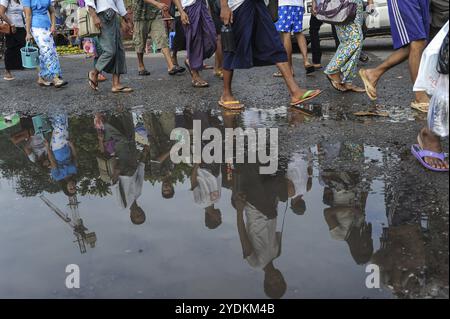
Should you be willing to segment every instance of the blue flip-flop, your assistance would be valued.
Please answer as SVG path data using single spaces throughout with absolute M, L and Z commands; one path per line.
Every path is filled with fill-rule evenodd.
M 438 153 L 431 151 L 422 149 L 419 144 L 413 144 L 411 147 L 411 151 L 414 156 L 424 167 L 432 171 L 439 172 L 448 172 L 449 170 L 450 169 L 446 169 L 436 168 L 432 166 L 425 162 L 424 158 L 426 157 L 430 157 L 438 159 L 442 161 L 444 163 L 447 157 L 442 151 L 442 153 Z

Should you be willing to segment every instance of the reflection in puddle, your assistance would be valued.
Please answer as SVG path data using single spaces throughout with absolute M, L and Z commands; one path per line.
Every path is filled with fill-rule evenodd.
M 200 120 L 203 128 L 269 127 L 283 124 L 293 126 L 314 119 L 316 115 L 284 108 L 267 111 L 252 109 L 243 113 L 196 111 L 186 108 L 175 113 L 148 112 L 138 107 L 129 110 L 118 109 L 114 112 L 69 118 L 63 113 L 23 117 L 0 130 L 0 181 L 3 222 L 0 227 L 2 254 L 0 258 L 0 297 L 226 297 L 232 298 L 393 297 L 448 297 L 448 271 L 443 261 L 448 257 L 447 235 L 441 230 L 448 228 L 448 221 L 437 214 L 416 211 L 406 203 L 416 195 L 398 190 L 397 181 L 390 179 L 386 171 L 399 163 L 399 159 L 386 150 L 349 141 L 338 143 L 322 143 L 280 155 L 277 173 L 261 176 L 258 163 L 173 164 L 169 155 L 174 141 L 169 138 L 172 130 L 180 127 L 192 131 L 194 120 Z M 79 265 L 83 277 L 82 286 L 76 293 L 62 288 L 65 265 L 74 263 Z M 372 263 L 379 265 L 381 272 L 381 289 L 369 289 L 365 286 L 366 276 L 365 266 Z M 75 239 L 70 234 L 64 224 L 70 226 Z M 33 274 L 22 280 L 24 272 Z

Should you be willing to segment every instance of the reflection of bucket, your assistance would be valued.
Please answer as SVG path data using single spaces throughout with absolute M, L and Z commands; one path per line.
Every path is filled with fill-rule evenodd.
M 39 52 L 38 48 L 29 45 L 29 42 L 27 42 L 25 47 L 21 49 L 22 64 L 24 68 L 33 69 L 38 67 L 39 65 Z

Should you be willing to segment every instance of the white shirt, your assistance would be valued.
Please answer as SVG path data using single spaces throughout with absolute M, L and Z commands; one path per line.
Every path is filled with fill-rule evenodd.
M 277 219 L 268 219 L 265 215 L 258 211 L 255 207 L 248 203 L 245 205 L 246 221 L 246 228 L 249 239 L 253 247 L 253 251 L 251 255 L 246 258 L 247 261 L 251 267 L 261 269 L 265 267 L 269 263 L 276 258 L 277 258 L 280 251 L 280 241 L 277 235 Z
M 183 9 L 194 4 L 195 4 L 196 0 L 182 0 L 180 1 L 183 8 Z
M 10 21 L 17 27 L 21 28 L 25 27 L 24 22 L 23 12 L 23 8 L 22 4 L 18 3 L 17 3 L 13 0 L 0 0 L 0 5 L 1 5 L 8 9 L 6 10 L 6 14 Z
M 90 0 L 86 0 L 85 3 L 86 5 L 95 9 L 97 13 L 103 12 L 109 9 L 112 9 L 121 16 L 125 16 L 127 13 L 123 0 L 96 0 L 98 1 Z M 96 1 L 97 5 L 94 5 Z
M 237 9 L 245 0 L 228 0 L 228 4 L 231 10 L 233 11 Z
M 289 6 L 304 7 L 304 0 L 279 0 L 279 7 L 284 6 Z
M 207 170 L 199 168 L 197 172 L 197 179 L 198 185 L 193 189 L 194 201 L 197 205 L 205 208 L 210 206 L 216 203 L 220 200 L 221 194 L 221 187 L 222 179 L 221 174 L 217 177 Z
M 29 145 L 32 151 L 28 156 L 29 160 L 34 163 L 36 162 L 38 158 L 42 156 L 43 154 L 47 154 L 47 150 L 45 146 L 43 137 L 39 135 L 33 135 L 35 136 L 31 136 Z
M 287 177 L 294 185 L 295 189 L 295 193 L 294 198 L 300 195 L 306 194 L 307 190 L 307 183 L 309 178 L 308 169 L 309 163 L 307 155 L 301 154 L 295 154 L 292 161 L 288 165 L 287 173 Z
M 117 183 L 112 186 L 112 190 L 115 194 L 118 203 L 121 208 L 126 209 L 130 208 L 134 201 L 135 201 L 141 196 L 144 179 L 145 171 L 145 164 L 140 163 L 137 168 L 135 173 L 131 176 L 119 176 Z M 120 187 L 122 187 L 125 197 L 123 199 L 120 191 Z

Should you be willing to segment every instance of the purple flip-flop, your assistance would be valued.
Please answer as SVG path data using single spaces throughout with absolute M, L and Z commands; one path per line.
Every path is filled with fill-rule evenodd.
M 445 162 L 446 157 L 444 153 L 437 153 L 432 151 L 424 150 L 417 144 L 415 144 L 411 146 L 411 151 L 412 153 L 421 164 L 426 168 L 432 171 L 439 172 L 447 172 L 450 170 L 446 169 L 435 168 L 430 165 L 424 161 L 425 156 L 426 157 L 430 157 L 438 159 L 442 161 L 443 162 Z

